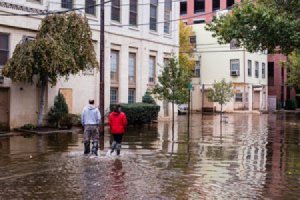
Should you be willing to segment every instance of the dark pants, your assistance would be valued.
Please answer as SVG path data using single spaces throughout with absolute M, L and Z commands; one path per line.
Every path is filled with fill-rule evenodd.
M 112 144 L 112 148 L 111 153 L 116 149 L 117 151 L 117 155 L 118 155 L 120 154 L 121 146 L 123 135 L 124 134 L 113 134 L 113 140 L 114 140 Z
M 123 134 L 113 134 L 113 137 L 114 141 L 115 141 L 120 144 L 122 143 Z

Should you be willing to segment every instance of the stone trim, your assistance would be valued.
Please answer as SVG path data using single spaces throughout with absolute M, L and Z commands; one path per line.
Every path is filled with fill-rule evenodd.
M 48 12 L 46 10 L 42 10 L 28 7 L 20 5 L 13 4 L 5 2 L 0 2 L 0 7 L 3 7 L 15 10 L 25 11 L 26 12 L 33 13 L 37 13 L 39 14 Z

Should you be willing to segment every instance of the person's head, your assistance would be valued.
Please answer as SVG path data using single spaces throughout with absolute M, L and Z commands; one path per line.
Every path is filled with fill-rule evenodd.
M 94 99 L 89 99 L 89 104 L 94 105 Z
M 120 104 L 116 104 L 115 106 L 114 104 L 114 107 L 113 111 L 116 112 L 121 112 L 121 105 Z

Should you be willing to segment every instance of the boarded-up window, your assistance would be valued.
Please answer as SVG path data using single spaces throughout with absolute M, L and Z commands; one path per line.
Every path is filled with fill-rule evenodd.
M 68 109 L 69 113 L 73 113 L 72 112 L 73 99 L 72 96 L 73 96 L 72 93 L 72 89 L 70 88 L 60 88 L 59 91 L 64 97 L 68 106 Z

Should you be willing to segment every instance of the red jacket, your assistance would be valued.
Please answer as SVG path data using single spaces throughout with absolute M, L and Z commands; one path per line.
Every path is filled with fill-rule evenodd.
M 126 116 L 123 112 L 117 113 L 119 112 L 111 112 L 109 116 L 109 120 L 108 122 L 110 126 L 111 133 L 114 134 L 122 134 L 125 132 L 125 128 L 127 125 L 127 121 Z

